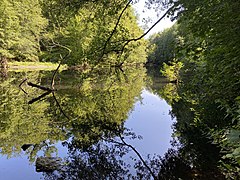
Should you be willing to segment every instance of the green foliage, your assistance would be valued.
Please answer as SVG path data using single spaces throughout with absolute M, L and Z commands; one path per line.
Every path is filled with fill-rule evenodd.
M 74 142 L 77 145 L 87 146 L 96 142 L 100 139 L 98 138 L 111 136 L 111 130 L 113 131 L 117 130 L 128 117 L 128 112 L 132 110 L 133 105 L 140 94 L 143 83 L 144 76 L 143 69 L 141 68 L 137 70 L 133 70 L 127 69 L 124 74 L 120 71 L 115 71 L 104 69 L 95 71 L 90 74 L 87 73 L 87 77 L 81 77 L 82 74 L 75 74 L 75 83 L 79 84 L 79 88 L 73 89 L 70 91 L 69 89 L 60 91 L 59 90 L 57 95 L 61 98 L 59 102 L 63 104 L 62 109 L 68 115 L 70 119 L 66 125 L 66 120 L 60 111 L 56 109 L 52 109 L 54 115 L 51 117 L 57 121 L 61 119 L 65 126 L 69 128 L 74 136 Z
M 102 62 L 114 64 L 119 64 L 127 59 L 131 63 L 136 60 L 136 54 L 142 58 L 138 58 L 138 62 L 145 62 L 146 53 L 145 48 L 146 43 L 143 39 L 136 42 L 131 42 L 125 45 L 128 40 L 138 37 L 144 32 L 138 27 L 136 17 L 130 4 L 123 12 L 123 10 L 129 2 L 125 0 L 108 1 L 90 1 L 86 0 L 82 1 L 70 0 L 72 1 L 54 0 L 45 0 L 35 1 L 31 0 L 25 1 L 19 0 L 15 1 L 5 0 L 1 0 L 0 17 L 0 52 L 1 60 L 12 59 L 19 61 L 38 61 L 38 58 L 41 54 L 41 61 L 59 62 L 59 55 L 63 56 L 69 53 L 67 49 L 71 50 L 71 55 L 66 63 L 70 65 L 88 64 L 95 65 Z M 119 20 L 121 12 L 123 13 Z
M 170 80 L 165 77 L 161 76 L 161 75 L 157 69 L 155 73 L 151 71 L 154 69 L 148 69 L 148 73 L 147 71 L 148 77 L 147 85 L 148 90 L 159 96 L 165 100 L 170 106 L 179 101 L 181 98 L 178 93 L 178 84 L 174 83 L 170 83 L 169 81 Z
M 84 147 L 90 146 L 102 138 L 115 136 L 114 131 L 119 131 L 122 127 L 123 122 L 128 118 L 128 112 L 132 109 L 135 102 L 140 95 L 145 74 L 142 68 L 136 69 L 132 69 L 126 70 L 125 73 L 116 69 L 110 70 L 104 69 L 85 74 L 81 73 L 74 73 L 71 77 L 71 82 L 68 77 L 64 78 L 67 72 L 63 71 L 59 78 L 55 82 L 58 89 L 55 95 L 61 105 L 62 111 L 53 97 L 49 95 L 44 99 L 30 105 L 27 103 L 33 98 L 35 98 L 43 93 L 42 90 L 37 90 L 24 84 L 21 87 L 28 93 L 27 97 L 15 84 L 20 84 L 23 77 L 28 77 L 30 82 L 41 82 L 42 86 L 45 82 L 50 82 L 52 73 L 45 72 L 44 76 L 41 72 L 30 72 L 14 73 L 16 78 L 10 78 L 0 84 L 1 97 L 0 116 L 0 144 L 1 154 L 6 155 L 9 157 L 20 155 L 21 151 L 21 146 L 25 144 L 33 144 L 28 148 L 26 152 L 32 162 L 39 151 L 43 151 L 45 155 L 49 156 L 53 153 L 55 149 L 52 144 L 60 140 L 68 140 L 69 136 L 73 137 L 73 145 L 80 145 Z M 69 119 L 62 113 L 63 110 Z
M 41 93 L 41 91 L 36 91 L 30 88 L 24 87 L 25 90 L 29 92 L 28 97 L 18 88 L 17 88 L 16 84 L 20 84 L 20 80 L 24 77 L 21 76 L 13 78 L 10 78 L 0 84 L 1 97 L 0 116 L 0 140 L 1 138 L 0 144 L 1 154 L 9 157 L 18 156 L 21 152 L 21 146 L 25 144 L 33 144 L 35 148 L 28 152 L 30 160 L 33 161 L 37 152 L 47 145 L 44 141 L 51 138 L 50 144 L 65 138 L 65 134 L 55 127 L 50 125 L 53 123 L 49 117 L 50 116 L 45 116 L 45 112 L 49 105 L 48 101 L 43 101 L 38 104 L 28 105 L 26 101 L 30 99 L 30 97 L 36 94 Z M 35 72 L 31 73 L 23 73 L 23 76 L 28 77 L 29 75 L 29 80 L 35 79 L 39 79 L 39 74 Z
M 177 14 L 178 24 L 176 32 L 176 43 L 173 49 L 176 54 L 175 58 L 184 65 L 181 70 L 177 75 L 181 77 L 182 82 L 179 86 L 177 92 L 181 100 L 173 101 L 172 106 L 173 107 L 172 114 L 176 116 L 177 120 L 175 128 L 180 141 L 184 146 L 186 153 L 195 154 L 191 149 L 193 146 L 199 150 L 199 154 L 204 153 L 203 145 L 207 143 L 207 139 L 220 146 L 221 150 L 224 155 L 223 157 L 216 157 L 215 162 L 219 161 L 220 168 L 227 178 L 239 179 L 239 139 L 238 134 L 240 121 L 239 117 L 240 109 L 239 103 L 240 67 L 240 39 L 239 37 L 240 27 L 238 23 L 240 18 L 238 11 L 240 1 L 230 0 L 195 1 L 187 0 L 177 0 L 172 2 L 179 6 Z M 168 74 L 171 79 L 177 78 L 174 74 L 174 67 L 169 66 L 169 60 L 164 67 L 164 75 Z M 151 58 L 157 60 L 157 54 L 154 54 L 159 47 L 156 43 L 152 41 L 155 47 Z M 165 47 L 169 43 L 165 41 Z M 159 40 L 159 44 L 164 42 Z M 192 147 L 189 145 L 193 143 Z
M 179 0 L 178 2 L 182 5 L 183 9 L 179 16 L 179 32 L 183 40 L 182 47 L 180 50 L 182 59 L 184 65 L 183 72 L 188 72 L 192 77 L 186 76 L 182 78 L 188 95 L 190 95 L 195 99 L 197 99 L 200 106 L 211 104 L 224 112 L 224 116 L 218 120 L 229 125 L 229 127 L 221 126 L 222 130 L 211 127 L 213 131 L 212 136 L 217 139 L 222 132 L 223 131 L 229 131 L 226 129 L 234 129 L 239 130 L 239 85 L 240 81 L 239 77 L 240 63 L 240 54 L 238 49 L 240 49 L 239 27 L 237 23 L 240 17 L 236 7 L 239 7 L 239 1 L 216 0 L 210 1 L 199 1 Z M 222 144 L 222 148 L 228 150 L 233 153 L 239 147 L 226 143 L 222 140 L 217 141 Z M 204 117 L 202 113 L 206 111 L 198 109 L 198 112 Z
M 176 59 L 176 49 L 178 44 L 177 29 L 177 25 L 175 24 L 174 26 L 159 33 L 152 35 L 149 39 L 150 43 L 148 55 L 148 63 L 150 63 L 154 64 L 158 66 L 162 66 L 163 64 L 164 63 L 169 64 L 175 57 Z
M 173 136 L 176 141 L 174 139 L 173 144 L 174 150 L 169 150 L 160 161 L 161 168 L 159 171 L 159 179 L 166 177 L 170 179 L 177 179 L 181 177 L 192 179 L 196 178 L 201 179 L 218 179 L 225 178 L 221 170 L 218 166 L 221 159 L 221 155 L 219 145 L 219 143 L 213 143 L 214 139 L 209 127 L 214 128 L 218 128 L 225 127 L 226 121 L 224 125 L 221 119 L 224 115 L 217 107 L 211 104 L 200 104 L 198 99 L 193 99 L 193 97 L 184 87 L 181 82 L 178 86 L 173 83 L 168 83 L 161 77 L 151 77 L 153 83 L 147 86 L 155 93 L 159 95 L 170 105 L 172 106 L 172 110 L 170 113 L 176 120 L 173 126 L 174 130 Z
M 39 50 L 39 42 L 41 33 L 45 27 L 47 22 L 41 15 L 41 7 L 39 1 L 31 0 L 26 1 L 18 0 L 14 1 L 6 0 L 1 0 L 0 14 L 1 17 L 0 22 L 0 57 L 13 58 L 23 61 L 24 60 L 30 60 L 34 61 L 38 60 Z
M 175 102 L 178 102 L 179 101 L 181 97 L 179 96 L 177 91 L 177 87 L 176 85 L 172 83 L 167 83 L 169 84 L 166 84 L 163 88 L 158 91 L 158 94 L 170 105 L 171 105 Z
M 181 62 L 171 62 L 171 65 L 167 65 L 165 62 L 163 65 L 163 69 L 161 71 L 162 75 L 166 77 L 171 81 L 175 81 L 178 82 L 180 78 L 180 77 L 179 73 L 182 67 L 183 67 L 183 63 Z
M 95 65 L 101 62 L 116 64 L 126 60 L 130 62 L 136 61 L 136 58 L 129 58 L 134 54 L 138 54 L 139 60 L 138 62 L 145 62 L 145 42 L 141 40 L 137 42 L 130 43 L 126 46 L 125 50 L 120 58 L 118 57 L 119 53 L 122 53 L 122 48 L 126 40 L 140 36 L 142 32 L 138 26 L 137 21 L 133 13 L 133 9 L 129 7 L 124 13 L 115 32 L 111 37 L 110 41 L 108 43 L 107 41 L 116 25 L 119 16 L 126 4 L 122 1 L 118 1 L 114 2 L 110 1 L 108 3 L 98 2 L 90 2 L 84 5 L 76 12 L 74 16 L 68 18 L 66 23 L 63 25 L 59 25 L 60 29 L 54 31 L 53 40 L 69 48 L 72 52 L 66 63 L 70 65 L 76 65 L 86 63 Z M 57 46 L 52 49 L 51 54 L 47 54 L 48 58 L 56 61 L 60 54 L 66 54 L 65 50 Z
M 187 32 L 197 38 L 200 46 L 197 48 L 191 45 L 191 49 L 195 54 L 201 51 L 201 57 L 197 56 L 194 61 L 197 65 L 196 69 L 205 78 L 204 83 L 208 89 L 208 93 L 216 98 L 216 101 L 220 103 L 225 108 L 235 109 L 238 105 L 236 99 L 239 95 L 239 73 L 240 65 L 239 60 L 240 54 L 238 50 L 240 40 L 238 35 L 239 27 L 235 22 L 237 22 L 239 18 L 239 14 L 234 10 L 239 6 L 239 2 L 222 0 L 220 1 L 215 0 L 210 3 L 203 1 L 196 3 L 191 3 L 187 1 L 183 1 L 184 7 L 189 9 L 188 11 L 184 11 L 180 22 L 187 26 Z M 233 114 L 228 114 L 234 116 Z

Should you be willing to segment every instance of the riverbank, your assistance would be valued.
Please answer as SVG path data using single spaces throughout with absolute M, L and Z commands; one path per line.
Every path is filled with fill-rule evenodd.
M 43 62 L 9 62 L 8 65 L 8 71 L 29 71 L 42 70 L 49 71 L 54 70 L 56 69 L 58 65 L 57 63 Z M 60 70 L 60 71 L 63 70 L 67 69 L 67 65 L 61 65 Z

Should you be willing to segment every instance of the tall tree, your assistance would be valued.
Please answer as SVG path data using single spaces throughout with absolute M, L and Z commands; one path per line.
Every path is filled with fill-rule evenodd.
M 150 51 L 148 55 L 148 63 L 152 63 L 158 66 L 162 66 L 163 64 L 164 63 L 169 64 L 176 58 L 176 54 L 177 42 L 178 41 L 177 36 L 177 24 L 174 25 L 174 26 L 170 28 L 158 33 L 151 36 L 150 37 L 149 39 L 150 47 L 149 46 Z
M 239 166 L 239 138 L 234 138 L 240 135 L 240 113 L 239 109 L 240 101 L 239 87 L 240 81 L 240 60 L 239 46 L 240 42 L 239 33 L 240 27 L 238 22 L 240 17 L 239 12 L 240 2 L 235 0 L 214 0 L 210 1 L 206 0 L 200 1 L 181 0 L 169 1 L 174 4 L 176 12 L 179 25 L 178 30 L 181 45 L 177 54 L 178 59 L 185 64 L 182 70 L 182 78 L 183 82 L 179 89 L 181 102 L 186 100 L 191 106 L 185 109 L 191 110 L 195 115 L 190 119 L 186 114 L 184 119 L 178 113 L 178 124 L 182 124 L 182 129 L 189 129 L 183 124 L 195 124 L 196 127 L 204 127 L 202 132 L 211 134 L 213 141 L 218 142 L 223 149 L 228 149 L 228 154 L 222 158 L 228 159 L 222 165 L 222 169 L 226 170 L 226 175 L 234 177 L 239 172 L 237 165 Z M 207 109 L 213 109 L 209 113 Z M 159 1 L 152 2 L 159 4 Z M 197 132 L 196 130 L 191 133 Z
M 0 15 L 1 16 L 0 23 L 0 58 L 3 62 L 10 58 L 14 58 L 16 60 L 29 60 L 34 61 L 38 60 L 39 50 L 39 45 L 40 35 L 47 23 L 46 19 L 42 17 L 41 11 L 41 7 L 39 1 L 31 0 L 24 1 L 20 0 L 13 1 L 9 0 L 1 0 Z
M 240 16 L 238 12 L 240 2 L 234 0 L 230 1 L 224 0 L 202 1 L 197 1 L 179 0 L 183 8 L 179 15 L 180 31 L 183 38 L 181 52 L 182 61 L 185 65 L 183 71 L 192 77 L 187 76 L 183 77 L 183 85 L 181 89 L 185 89 L 183 93 L 189 97 L 193 103 L 193 109 L 200 116 L 195 118 L 195 121 L 211 129 L 211 134 L 215 142 L 219 142 L 223 149 L 228 149 L 228 154 L 222 158 L 228 159 L 223 163 L 222 167 L 229 176 L 236 176 L 235 172 L 240 173 L 236 166 L 239 165 L 239 138 L 234 140 L 231 138 L 240 134 L 240 113 L 239 109 L 240 89 L 239 90 L 240 78 L 240 54 L 238 49 L 240 49 L 239 26 L 238 24 Z M 199 105 L 195 110 L 194 106 L 194 102 Z M 211 113 L 207 113 L 207 109 L 213 109 Z M 207 121 L 214 116 L 214 120 Z M 215 116 L 213 113 L 217 111 Z
M 76 65 L 85 62 L 89 64 L 97 64 L 103 62 L 118 64 L 126 60 L 129 61 L 137 60 L 130 56 L 136 53 L 143 57 L 138 59 L 139 62 L 144 62 L 146 54 L 145 51 L 145 43 L 143 39 L 138 42 L 132 42 L 127 45 L 124 45 L 128 39 L 132 39 L 141 35 L 142 33 L 141 29 L 138 27 L 136 18 L 132 9 L 127 1 L 118 0 L 116 1 L 99 1 L 82 4 L 81 8 L 76 11 L 74 16 L 63 16 L 60 14 L 53 14 L 50 18 L 54 32 L 54 36 L 50 35 L 55 43 L 55 47 L 51 51 L 50 57 L 56 60 L 56 54 L 62 54 L 67 53 L 66 51 L 56 44 L 64 45 L 72 51 L 72 52 L 67 63 L 71 65 Z M 53 17 L 66 18 L 60 21 Z M 127 59 L 128 55 L 131 57 Z

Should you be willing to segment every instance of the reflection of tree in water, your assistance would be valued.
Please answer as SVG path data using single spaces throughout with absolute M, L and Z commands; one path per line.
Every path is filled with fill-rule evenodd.
M 2 79 L 6 79 L 7 77 L 7 73 L 8 75 L 7 70 L 6 68 L 1 68 L 0 66 L 0 78 Z
M 140 159 L 133 165 L 136 171 L 136 175 L 129 171 L 130 164 L 122 162 L 121 158 L 131 151 L 137 154 L 137 150 L 130 144 L 125 143 L 120 139 L 121 135 L 114 133 L 121 126 L 124 119 L 116 117 L 122 117 L 117 115 L 114 117 L 114 112 L 121 107 L 121 103 L 110 104 L 107 100 L 112 99 L 107 97 L 112 97 L 108 90 L 101 94 L 103 101 L 98 97 L 97 92 L 91 91 L 99 104 L 105 104 L 99 110 L 86 113 L 87 121 L 78 121 L 72 122 L 74 129 L 76 129 L 72 143 L 68 143 L 70 154 L 66 171 L 62 172 L 59 176 L 47 174 L 45 178 L 74 179 L 86 179 L 85 175 L 91 179 L 95 179 L 100 177 L 100 179 L 110 178 L 127 179 L 125 178 L 136 179 L 149 179 L 154 177 L 156 179 L 167 179 L 171 180 L 178 179 L 225 179 L 218 166 L 221 155 L 219 146 L 212 143 L 213 140 L 209 133 L 210 128 L 223 127 L 227 124 L 219 120 L 224 115 L 213 103 L 207 103 L 200 106 L 192 101 L 194 96 L 190 96 L 186 99 L 178 94 L 178 90 L 174 84 L 165 84 L 165 86 L 158 86 L 154 85 L 149 88 L 166 99 L 173 107 L 171 114 L 177 118 L 177 122 L 174 127 L 176 136 L 181 145 L 176 148 L 177 150 L 171 149 L 161 158 L 157 156 L 150 158 L 150 156 L 146 159 L 141 159 L 141 155 L 137 157 Z M 86 105 L 78 101 L 82 108 L 87 107 L 92 107 L 87 103 L 91 102 L 91 96 L 85 95 L 83 90 L 82 98 L 77 99 L 83 99 Z M 121 102 L 125 103 L 121 93 L 114 97 L 121 99 Z M 77 114 L 70 110 L 68 114 Z M 200 110 L 201 116 L 195 112 Z M 92 89 L 87 86 L 83 86 L 87 89 Z M 115 88 L 112 92 L 118 93 Z M 115 141 L 117 136 L 119 141 Z M 197 119 L 201 119 L 201 123 Z M 86 140 L 90 140 L 88 144 Z M 122 132 L 124 135 L 123 127 Z M 117 121 L 112 121 L 114 119 Z
M 181 122 L 191 122 L 191 118 L 195 117 L 191 111 L 187 111 L 188 107 L 187 103 L 180 104 L 181 100 L 177 102 L 171 101 L 175 103 L 174 112 L 178 117 L 178 123 L 175 128 L 179 130 L 174 133 L 181 133 L 181 143 L 184 145 L 177 151 L 170 150 L 164 157 L 160 158 L 159 156 L 143 158 L 139 157 L 132 164 L 128 162 L 123 162 L 124 157 L 131 151 L 137 155 L 137 150 L 128 142 L 127 137 L 136 138 L 138 137 L 126 130 L 123 125 L 128 113 L 131 109 L 139 96 L 145 79 L 141 69 L 136 70 L 116 71 L 87 74 L 81 74 L 80 79 L 76 72 L 74 81 L 63 81 L 64 76 L 59 75 L 59 79 L 62 79 L 61 84 L 55 86 L 60 89 L 54 93 L 63 111 L 69 116 L 68 121 L 59 109 L 54 98 L 50 96 L 35 103 L 27 105 L 30 98 L 37 94 L 43 93 L 30 87 L 24 87 L 30 96 L 21 96 L 21 91 L 15 88 L 13 84 L 20 84 L 16 79 L 8 79 L 5 83 L 1 83 L 1 100 L 5 103 L 0 113 L 5 118 L 1 120 L 0 136 L 1 140 L 0 144 L 2 153 L 10 156 L 20 153 L 22 144 L 28 145 L 26 152 L 33 163 L 39 151 L 44 151 L 45 157 L 50 157 L 57 151 L 53 144 L 58 140 L 66 140 L 70 137 L 71 141 L 69 141 L 65 144 L 69 150 L 69 156 L 65 170 L 59 174 L 46 174 L 46 179 L 55 178 L 72 179 L 85 179 L 88 177 L 94 179 L 97 177 L 104 179 L 105 177 L 123 179 L 127 177 L 134 179 L 149 179 L 158 175 L 160 179 L 173 179 L 178 177 L 182 177 L 186 179 L 202 179 L 208 175 L 212 177 L 220 178 L 218 170 L 210 167 L 217 167 L 217 161 L 219 157 L 219 149 L 214 150 L 214 146 L 210 143 L 206 144 L 209 138 L 202 138 L 202 131 L 197 131 L 191 126 L 185 125 Z M 41 82 L 48 80 L 46 76 L 35 75 L 37 80 Z M 170 97 L 171 93 L 165 92 L 166 88 L 154 91 L 165 94 Z M 130 166 L 137 171 L 135 174 L 130 171 Z M 69 85 L 78 84 L 73 88 L 69 88 Z M 214 172 L 218 176 L 213 176 L 211 172 Z M 192 142 L 199 142 L 193 145 Z M 181 111 L 181 115 L 176 113 Z M 122 142 L 121 137 L 125 137 Z
M 192 179 L 191 172 L 191 168 L 189 163 L 182 157 L 180 155 L 177 151 L 173 149 L 169 149 L 164 158 L 161 159 L 160 172 L 159 170 L 158 178 L 161 179 L 178 179 L 180 178 L 185 180 L 188 179 Z
M 80 140 L 86 144 L 92 144 L 98 141 L 100 137 L 112 137 L 110 130 L 115 130 L 115 128 L 121 125 L 127 119 L 128 115 L 137 99 L 136 98 L 140 96 L 143 84 L 144 72 L 138 69 L 133 70 L 127 70 L 122 73 L 109 72 L 105 70 L 94 74 L 90 74 L 87 78 L 79 79 L 76 76 L 76 81 L 79 81 L 79 88 L 64 89 L 64 87 L 56 92 L 56 98 L 61 106 L 61 112 L 53 98 L 49 99 L 52 109 L 49 108 L 49 114 L 54 121 L 63 124 L 65 129 L 69 130 L 69 134 L 74 137 L 74 140 Z M 67 121 L 62 111 L 68 116 Z M 69 84 L 65 84 L 66 88 Z
M 8 71 L 7 67 L 8 69 L 7 60 L 7 59 L 3 57 L 0 57 L 0 78 L 3 79 L 7 78 Z
M 48 179 L 102 179 L 109 178 L 124 177 L 129 171 L 127 165 L 120 158 L 126 153 L 127 149 L 125 148 L 120 148 L 110 144 L 106 144 L 102 142 L 98 142 L 97 144 L 91 146 L 84 149 L 74 150 L 75 151 L 70 151 L 70 155 L 67 161 L 67 165 L 65 170 L 58 175 L 50 174 L 46 174 L 45 178 Z
M 202 180 L 207 179 L 224 179 L 218 169 L 209 168 L 209 169 L 198 166 L 196 164 L 197 159 L 191 159 L 191 154 L 186 155 L 180 150 L 169 149 L 165 156 L 161 158 L 157 156 L 150 158 L 150 156 L 144 160 L 148 167 L 147 168 L 141 160 L 137 160 L 132 164 L 128 162 L 124 162 L 122 159 L 125 155 L 129 153 L 132 149 L 125 145 L 120 142 L 114 143 L 111 139 L 111 143 L 104 141 L 100 141 L 96 144 L 84 149 L 75 149 L 69 152 L 70 155 L 66 162 L 67 166 L 66 165 L 65 171 L 58 173 L 45 173 L 44 175 L 45 179 L 114 179 L 153 179 L 151 173 L 148 168 L 154 173 L 154 179 L 165 180 L 176 180 L 180 178 L 185 180 L 198 179 Z M 132 165 L 136 172 L 136 173 L 129 171 Z M 73 144 L 67 144 L 71 146 Z M 195 156 L 194 158 L 199 158 Z M 205 164 L 208 168 L 207 164 Z
M 141 71 L 135 70 L 131 72 L 116 72 L 116 74 L 103 73 L 99 79 L 96 75 L 89 77 L 80 81 L 81 85 L 80 92 L 76 93 L 71 92 L 71 94 L 58 92 L 61 96 L 60 103 L 68 105 L 61 107 L 64 112 L 69 115 L 69 120 L 65 126 L 69 128 L 71 127 L 71 134 L 73 135 L 70 142 L 66 143 L 70 154 L 65 171 L 60 173 L 59 177 L 53 174 L 46 174 L 46 178 L 58 179 L 93 179 L 98 178 L 102 179 L 109 178 L 124 178 L 129 177 L 133 178 L 134 176 L 129 170 L 130 165 L 123 162 L 124 161 L 120 159 L 131 150 L 137 155 L 139 159 L 134 168 L 138 169 L 136 175 L 139 178 L 148 178 L 152 177 L 156 178 L 157 171 L 152 170 L 155 163 L 160 161 L 146 162 L 134 147 L 126 142 L 122 136 L 131 136 L 131 138 L 137 138 L 137 136 L 132 133 L 125 130 L 123 126 L 128 113 L 132 108 L 134 103 L 139 95 L 143 86 L 143 79 L 139 77 Z M 59 113 L 56 113 L 53 118 L 57 120 L 63 114 Z M 118 140 L 114 139 L 118 136 Z
M 45 179 L 109 179 L 150 179 L 152 178 L 157 179 L 156 174 L 157 176 L 159 164 L 159 156 L 152 159 L 148 155 L 148 159 L 144 160 L 136 149 L 131 145 L 127 143 L 125 139 L 132 139 L 141 138 L 130 131 L 125 129 L 120 136 L 119 132 L 111 132 L 117 135 L 113 138 L 104 138 L 96 143 L 92 145 L 88 146 L 84 146 L 81 142 L 75 143 L 77 141 L 65 142 L 65 146 L 67 146 L 69 150 L 69 156 L 66 161 L 67 167 L 66 165 L 65 170 L 58 173 L 44 173 Z M 126 163 L 126 155 L 132 150 L 137 155 L 139 159 L 135 159 L 132 164 L 128 160 Z M 130 171 L 131 167 L 136 169 L 136 173 Z
M 199 180 L 214 180 L 219 179 L 217 180 L 225 179 L 217 167 L 216 165 L 214 169 L 213 167 L 209 166 L 207 160 L 204 162 L 206 167 L 200 166 L 198 164 L 199 160 L 197 156 L 193 157 L 191 152 L 187 152 L 183 153 L 182 150 L 185 151 L 185 148 L 177 150 L 171 149 L 167 150 L 169 151 L 165 154 L 164 158 L 161 158 L 161 161 L 159 169 L 160 169 L 158 176 L 158 179 L 162 180 L 177 180 L 179 179 L 190 180 L 194 179 Z M 209 158 L 206 153 L 206 159 Z M 184 154 L 187 153 L 189 154 Z
M 8 102 L 1 113 L 1 117 L 5 117 L 0 122 L 3 123 L 0 130 L 1 145 L 2 153 L 8 154 L 10 158 L 14 153 L 17 155 L 21 153 L 21 146 L 24 150 L 32 162 L 36 159 L 39 151 L 44 151 L 44 156 L 49 157 L 53 155 L 53 153 L 57 151 L 53 144 L 60 140 L 72 139 L 71 144 L 68 144 L 69 149 L 72 159 L 73 157 L 77 160 L 68 163 L 72 164 L 74 162 L 83 162 L 78 160 L 76 154 L 83 153 L 83 158 L 87 152 L 92 157 L 98 157 L 98 169 L 102 163 L 114 164 L 106 169 L 100 170 L 106 174 L 110 172 L 109 168 L 114 172 L 125 174 L 129 170 L 126 168 L 119 170 L 121 164 L 123 163 L 120 158 L 130 146 L 122 147 L 114 142 L 110 142 L 110 139 L 117 136 L 116 131 L 123 133 L 123 124 L 137 99 L 140 95 L 144 81 L 144 73 L 143 69 L 139 68 L 135 70 L 127 70 L 123 72 L 118 70 L 109 72 L 104 71 L 99 73 L 89 74 L 78 77 L 72 81 L 79 84 L 70 89 L 69 86 L 72 82 L 68 81 L 67 83 L 63 82 L 59 86 L 59 90 L 55 92 L 55 97 L 58 101 L 62 109 L 60 112 L 55 99 L 50 95 L 39 99 L 39 101 L 32 101 L 35 97 L 45 92 L 40 89 L 31 87 L 24 84 L 22 85 L 27 94 L 16 88 L 13 84 L 20 84 L 20 81 L 9 82 L 1 84 L 3 97 L 1 97 L 2 102 Z M 36 80 L 40 82 L 46 81 L 47 76 L 36 75 Z M 69 117 L 67 121 L 62 112 L 62 110 Z M 36 82 L 33 77 L 28 82 Z M 108 143 L 108 146 L 101 144 L 103 141 Z M 39 83 L 27 83 L 33 86 Z M 44 88 L 45 84 L 39 84 Z M 120 166 L 116 166 L 116 161 Z M 86 168 L 83 172 L 88 172 Z M 30 106 L 28 102 L 32 102 Z M 116 147 L 120 147 L 117 151 Z M 112 144 L 110 148 L 109 144 Z
M 210 100 L 211 96 L 207 101 L 199 103 L 199 99 L 200 95 L 193 91 L 193 87 L 188 87 L 184 84 L 180 84 L 178 87 L 174 84 L 165 84 L 164 86 L 160 83 L 161 79 L 154 77 L 150 74 L 151 83 L 148 84 L 148 89 L 164 98 L 172 107 L 171 114 L 177 120 L 173 127 L 174 129 L 174 135 L 179 143 L 175 148 L 178 150 L 169 150 L 161 160 L 161 163 L 159 175 L 159 179 L 176 179 L 180 178 L 185 179 L 225 179 L 219 167 L 219 162 L 221 159 L 221 149 L 218 144 L 213 143 L 214 139 L 211 135 L 213 129 L 219 130 L 229 124 L 229 120 L 221 120 L 225 115 L 218 105 L 214 103 L 214 99 Z
M 7 155 L 9 158 L 19 156 L 21 152 L 21 146 L 25 144 L 34 144 L 27 152 L 29 155 L 30 161 L 34 161 L 36 155 L 38 151 L 42 149 L 42 147 L 46 147 L 46 143 L 42 143 L 47 139 L 52 139 L 48 142 L 48 146 L 50 146 L 58 140 L 60 139 L 64 139 L 64 133 L 62 133 L 60 129 L 56 129 L 53 125 L 54 123 L 49 117 L 45 117 L 45 111 L 49 104 L 47 101 L 42 101 L 37 104 L 34 104 L 30 106 L 27 104 L 28 100 L 31 95 L 39 93 L 39 92 L 28 87 L 29 96 L 25 95 L 17 86 L 23 78 L 27 75 L 32 78 L 38 80 L 41 76 L 39 72 L 26 72 L 22 73 L 9 73 L 8 78 L 3 81 L 0 85 L 0 94 L 1 92 L 0 100 L 1 104 L 0 109 L 0 146 L 2 155 Z M 48 152 L 45 153 L 48 154 L 50 148 L 45 148 Z M 31 154 L 29 151 L 31 148 Z

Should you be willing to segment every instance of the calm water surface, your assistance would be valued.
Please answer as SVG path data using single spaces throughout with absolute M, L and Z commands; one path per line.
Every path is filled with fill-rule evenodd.
M 36 162 L 38 157 L 61 157 L 63 162 L 67 159 L 76 159 L 80 153 L 82 159 L 87 158 L 90 163 L 89 157 L 93 157 L 93 150 L 98 144 L 103 149 L 107 149 L 106 155 L 112 158 L 111 162 L 106 162 L 113 165 L 111 167 L 113 172 L 118 172 L 123 177 L 135 174 L 134 163 L 140 160 L 138 155 L 128 145 L 119 151 L 125 152 L 122 156 L 117 152 L 112 152 L 113 148 L 115 151 L 117 145 L 125 143 L 132 146 L 141 156 L 146 161 L 151 157 L 155 155 L 163 155 L 171 145 L 172 125 L 174 121 L 169 114 L 171 108 L 164 99 L 155 93 L 144 71 L 140 70 L 133 70 L 122 73 L 115 72 L 109 75 L 109 72 L 83 76 L 78 74 L 73 76 L 66 72 L 61 73 L 56 80 L 55 86 L 58 91 L 54 93 L 38 99 L 31 104 L 28 103 L 35 98 L 39 97 L 44 91 L 30 86 L 25 83 L 21 86 L 28 95 L 18 88 L 18 86 L 24 78 L 28 78 L 28 82 L 32 82 L 46 87 L 49 83 L 51 78 L 51 72 L 12 73 L 9 78 L 2 82 L 1 87 L 2 95 L 1 99 L 2 105 L 0 137 L 1 141 L 0 146 L 0 179 L 8 180 L 21 179 L 48 179 L 52 177 L 51 173 L 36 172 Z M 100 174 L 111 174 L 105 170 L 100 169 L 90 164 Z M 101 149 L 100 147 L 99 154 L 94 156 L 95 160 L 101 161 Z M 63 170 L 65 171 L 78 168 L 76 164 Z M 65 173 L 62 177 L 75 177 L 71 174 Z M 124 165 L 120 163 L 120 159 L 124 160 Z M 23 149 L 23 145 L 27 145 L 27 149 Z M 85 175 L 89 173 L 86 168 Z M 124 173 L 123 170 L 130 170 Z M 109 149 L 104 147 L 105 144 Z M 120 140 L 124 137 L 124 141 Z

